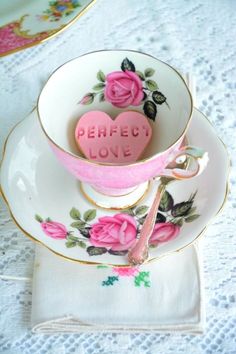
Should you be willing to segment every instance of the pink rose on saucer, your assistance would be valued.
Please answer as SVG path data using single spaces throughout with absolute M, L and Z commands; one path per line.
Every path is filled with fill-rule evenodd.
M 138 75 L 134 72 L 126 70 L 127 71 L 116 71 L 111 73 L 106 76 L 106 84 L 104 92 L 105 96 L 105 99 L 111 103 L 115 106 L 121 108 L 127 107 L 130 105 L 136 106 L 140 105 L 144 95 L 142 87 L 142 82 Z
M 180 226 L 177 225 L 170 222 L 166 222 L 168 223 L 157 223 L 154 228 L 152 235 L 149 242 L 150 245 L 157 245 L 158 243 L 167 242 L 177 237 L 180 231 Z
M 41 227 L 44 233 L 48 236 L 55 239 L 62 239 L 66 238 L 68 232 L 67 231 L 66 227 L 62 224 L 58 222 L 50 221 L 46 222 L 42 222 L 41 224 Z
M 136 221 L 132 216 L 125 214 L 117 214 L 113 216 L 105 216 L 98 219 L 98 222 L 93 225 L 90 231 L 90 241 L 93 246 L 100 247 L 104 247 L 111 250 L 115 251 L 119 251 L 128 250 L 132 246 L 135 241 L 137 232 Z

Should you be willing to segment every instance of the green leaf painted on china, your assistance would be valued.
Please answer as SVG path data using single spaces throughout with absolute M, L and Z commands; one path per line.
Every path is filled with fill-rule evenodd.
M 137 71 L 136 69 L 136 73 L 143 82 L 145 79 L 145 78 L 144 74 L 140 71 Z
M 187 216 L 192 206 L 193 202 L 194 201 L 185 201 L 187 202 L 182 202 L 174 205 L 171 212 L 172 216 L 177 217 L 183 216 Z
M 150 91 L 154 91 L 157 90 L 158 87 L 155 81 L 153 80 L 149 80 L 151 79 L 145 81 L 147 87 Z
M 77 209 L 74 207 L 73 207 L 70 212 L 70 215 L 72 219 L 76 220 L 80 220 L 81 216 L 81 214 L 78 209 Z
M 132 209 L 126 209 L 121 212 L 124 213 L 125 213 L 129 215 L 134 216 L 135 214 L 134 215 L 134 210 Z
M 188 212 L 188 214 L 189 216 L 193 214 L 194 214 L 197 209 L 197 207 L 192 207 Z
M 119 251 L 115 251 L 110 249 L 109 251 L 108 249 L 108 253 L 112 255 L 116 255 L 121 256 L 126 255 L 128 252 L 128 250 Z
M 169 192 L 167 191 L 165 191 L 163 195 L 159 206 L 159 210 L 165 212 L 166 212 L 172 209 L 174 202 L 173 198 Z
M 99 83 L 94 86 L 93 87 L 93 88 L 95 91 L 99 91 L 103 89 L 105 86 L 105 84 L 103 83 Z
M 72 235 L 68 235 L 67 238 L 68 241 L 72 241 L 77 242 L 79 241 L 78 237 Z
M 178 218 L 180 219 L 177 219 L 173 221 L 172 222 L 172 223 L 181 227 L 183 226 L 183 222 L 184 222 L 183 218 Z
M 162 223 L 166 222 L 166 218 L 163 214 L 159 213 L 157 213 L 156 220 L 155 222 L 158 223 Z
M 82 241 L 78 241 L 77 244 L 78 246 L 84 249 L 86 248 L 86 243 Z
M 42 217 L 37 214 L 35 214 L 35 218 L 37 222 L 38 221 L 40 223 L 44 222 L 43 221 Z
M 71 240 L 68 240 L 65 244 L 67 248 L 71 248 L 76 246 L 76 242 Z
M 97 74 L 97 79 L 102 82 L 105 82 L 105 75 L 100 69 Z
M 90 238 L 90 232 L 89 234 L 90 228 L 90 227 L 86 228 L 81 228 L 79 231 L 81 235 L 87 238 Z
M 152 94 L 153 101 L 157 104 L 161 105 L 162 104 L 166 101 L 166 97 L 159 91 L 154 91 Z
M 189 223 L 195 220 L 201 216 L 198 214 L 194 214 L 192 215 L 191 215 L 186 218 L 185 217 L 185 222 Z
M 91 256 L 101 255 L 106 253 L 107 251 L 107 249 L 103 247 L 101 247 L 89 246 L 87 249 L 88 254 Z
M 135 72 L 135 65 L 126 57 L 122 62 L 121 67 L 122 71 L 126 71 L 126 70 Z
M 146 77 L 150 77 L 154 75 L 155 71 L 155 70 L 151 68 L 146 68 L 148 69 L 145 69 L 144 73 Z
M 149 207 L 145 205 L 144 205 L 137 207 L 135 210 L 135 215 L 139 216 L 144 214 L 147 213 L 148 209 L 149 209 Z
M 157 109 L 155 103 L 151 102 L 153 101 L 147 100 L 144 104 L 143 109 L 146 116 L 152 120 L 155 121 L 156 116 L 157 112 Z
M 86 211 L 83 216 L 85 221 L 89 221 L 93 220 L 96 216 L 96 209 L 90 209 Z
M 74 228 L 79 229 L 84 228 L 84 227 L 86 224 L 84 221 L 80 220 L 77 221 L 70 224 L 70 226 Z
M 102 94 L 99 94 L 99 102 L 104 102 L 105 101 L 105 97 L 104 93 L 100 93 Z

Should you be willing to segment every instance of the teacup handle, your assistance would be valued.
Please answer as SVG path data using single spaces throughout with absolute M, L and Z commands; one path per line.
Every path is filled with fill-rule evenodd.
M 183 146 L 176 152 L 171 162 L 168 167 L 163 170 L 160 175 L 161 177 L 165 177 L 177 179 L 188 179 L 198 175 L 204 170 L 207 164 L 209 159 L 208 157 L 208 153 L 202 149 L 194 146 Z M 176 167 L 170 168 L 171 164 L 178 165 L 182 165 L 184 161 L 187 157 L 191 157 L 191 170 Z

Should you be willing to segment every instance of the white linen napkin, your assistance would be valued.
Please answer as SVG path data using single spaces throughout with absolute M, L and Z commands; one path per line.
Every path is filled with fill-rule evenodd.
M 198 246 L 190 246 L 181 251 L 167 256 L 157 261 L 138 268 L 129 269 L 109 267 L 83 265 L 65 260 L 53 254 L 44 247 L 37 245 L 34 271 L 32 309 L 32 330 L 36 333 L 78 332 L 85 331 L 141 331 L 150 330 L 171 332 L 175 331 L 197 333 L 201 333 L 204 328 L 205 313 L 204 309 L 200 251 Z

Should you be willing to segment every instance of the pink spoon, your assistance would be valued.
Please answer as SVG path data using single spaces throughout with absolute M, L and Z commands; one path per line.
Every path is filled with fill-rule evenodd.
M 200 150 L 193 147 L 189 147 L 189 152 L 184 155 L 181 153 L 175 158 L 175 163 L 171 165 L 172 169 L 172 175 L 165 177 L 160 177 L 160 183 L 157 189 L 156 195 L 142 227 L 139 238 L 133 247 L 129 250 L 128 255 L 128 260 L 131 266 L 137 265 L 141 265 L 148 259 L 149 255 L 149 241 L 153 231 L 155 224 L 156 217 L 160 203 L 162 197 L 165 191 L 167 184 L 174 180 L 182 180 L 190 178 L 199 175 L 202 171 L 207 162 L 206 153 L 200 152 Z M 188 159 L 186 159 L 187 155 L 195 161 L 194 171 L 186 170 L 188 163 Z M 185 162 L 179 160 L 179 158 L 185 156 Z M 179 168 L 183 166 L 183 169 Z M 177 164 L 179 165 L 177 169 Z

